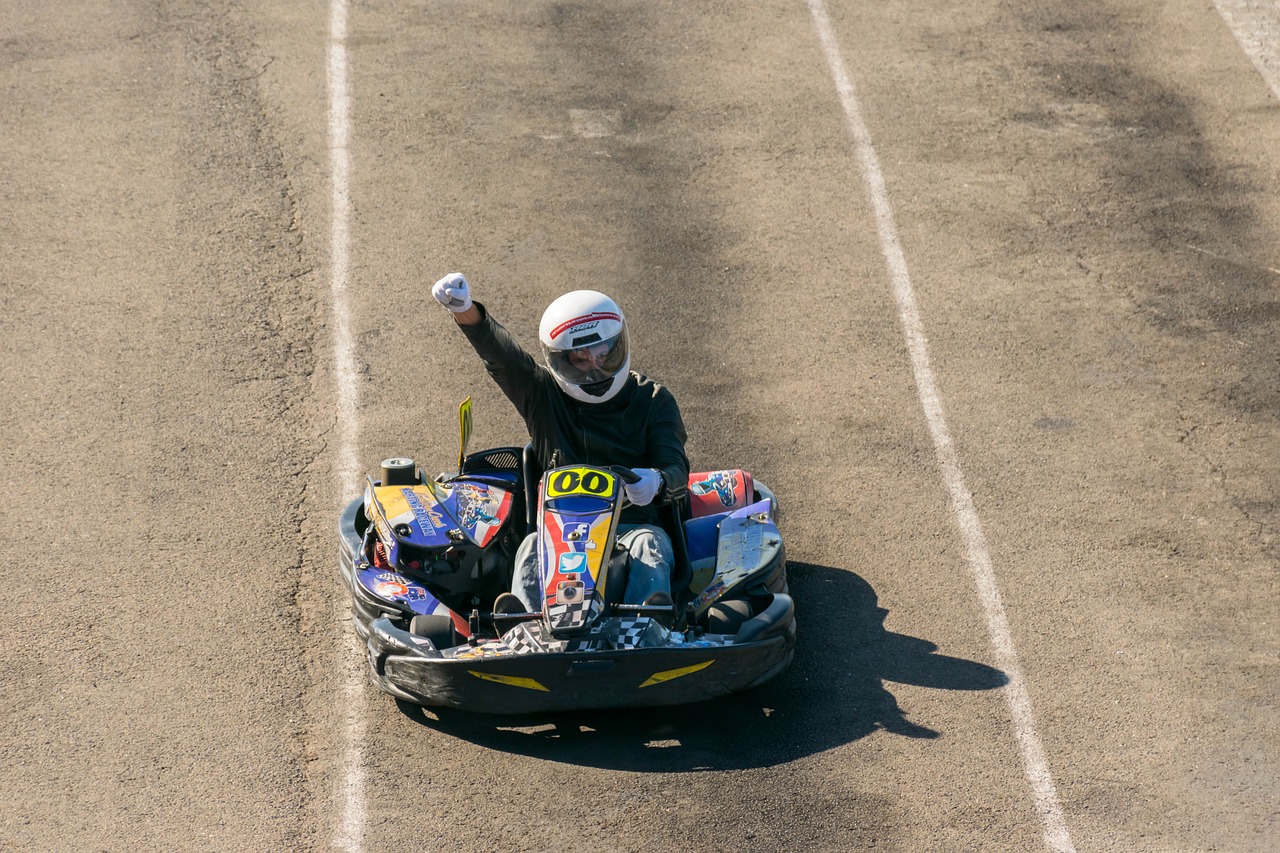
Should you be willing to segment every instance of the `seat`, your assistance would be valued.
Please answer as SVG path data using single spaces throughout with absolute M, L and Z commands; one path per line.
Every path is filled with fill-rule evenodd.
M 532 531 L 536 529 L 536 520 L 538 501 L 538 492 L 543 469 L 535 454 L 532 442 L 528 442 L 524 447 L 521 456 L 521 468 L 524 484 L 527 530 Z
M 695 572 L 712 569 L 717 555 L 720 523 L 733 512 L 749 505 L 755 500 L 752 474 L 740 469 L 727 469 L 716 471 L 691 473 L 689 479 L 688 510 L 680 527 L 685 543 L 689 574 L 686 584 L 692 581 Z

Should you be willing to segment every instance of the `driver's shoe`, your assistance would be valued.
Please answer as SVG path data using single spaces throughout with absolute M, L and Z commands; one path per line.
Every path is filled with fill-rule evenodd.
M 651 594 L 644 600 L 643 605 L 649 607 L 666 607 L 668 611 L 651 615 L 652 618 L 669 630 L 673 627 L 675 615 L 674 603 L 670 595 L 663 591 L 658 591 Z
M 523 601 L 511 592 L 503 592 L 495 599 L 492 610 L 493 625 L 495 633 L 499 638 L 508 630 L 516 625 L 516 621 L 508 617 L 512 614 L 522 614 L 528 611 Z
M 528 612 L 525 605 L 515 594 L 509 592 L 505 592 L 497 596 L 493 605 L 493 612 L 495 616 L 522 613 Z

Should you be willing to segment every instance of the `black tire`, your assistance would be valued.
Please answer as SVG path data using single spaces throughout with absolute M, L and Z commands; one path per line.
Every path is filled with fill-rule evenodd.
M 429 639 L 438 651 L 461 644 L 461 639 L 456 632 L 452 619 L 448 616 L 436 614 L 427 615 L 423 614 L 413 616 L 409 628 L 411 634 Z
M 782 636 L 789 631 L 794 637 L 794 602 L 788 595 L 776 594 L 767 602 L 758 602 L 759 610 L 756 615 L 742 626 L 735 637 L 735 642 L 740 643 L 750 642 L 763 637 Z
M 740 627 L 754 615 L 750 602 L 742 599 L 729 599 L 719 601 L 709 607 L 706 616 L 708 633 L 736 635 Z
M 414 459 L 397 457 L 384 460 L 381 464 L 381 484 L 385 486 L 409 486 L 417 484 L 418 480 L 415 469 Z

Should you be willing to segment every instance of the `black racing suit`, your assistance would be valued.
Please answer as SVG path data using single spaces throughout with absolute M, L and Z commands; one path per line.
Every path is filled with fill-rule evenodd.
M 667 388 L 633 372 L 617 395 L 604 403 L 584 404 L 563 393 L 550 371 L 531 357 L 500 323 L 490 317 L 482 305 L 475 303 L 483 318 L 478 325 L 460 327 L 485 364 L 490 375 L 513 404 L 526 423 L 538 461 L 545 467 L 574 464 L 656 469 L 662 474 L 663 488 L 649 506 L 627 506 L 620 521 L 625 524 L 658 524 L 658 502 L 685 493 L 690 469 L 685 450 L 687 434 L 675 398 Z

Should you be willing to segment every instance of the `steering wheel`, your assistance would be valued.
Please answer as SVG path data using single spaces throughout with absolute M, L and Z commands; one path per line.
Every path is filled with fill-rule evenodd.
M 624 483 L 633 484 L 639 481 L 640 477 L 632 469 L 619 465 L 610 465 L 607 469 L 623 480 Z

